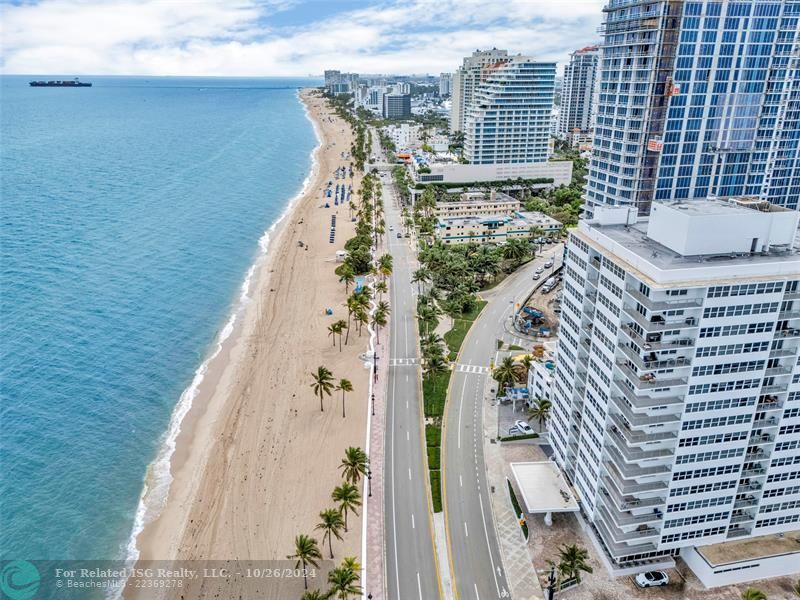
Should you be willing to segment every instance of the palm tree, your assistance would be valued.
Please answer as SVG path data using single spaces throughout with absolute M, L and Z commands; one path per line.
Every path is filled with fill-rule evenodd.
M 381 295 L 378 297 L 382 298 L 382 294 L 388 291 L 388 287 L 386 281 L 380 281 L 375 284 L 375 290 Z
M 336 327 L 336 332 L 339 336 L 339 343 L 340 353 L 342 350 L 342 343 L 343 331 L 348 328 L 348 323 L 344 320 L 339 320 L 334 323 L 335 329 Z
M 753 588 L 749 588 L 742 593 L 742 600 L 766 600 L 767 598 L 766 594 L 759 590 Z
M 424 371 L 424 377 L 428 378 L 435 378 L 439 374 L 445 373 L 447 370 L 447 365 L 443 357 L 438 355 L 434 355 L 426 359 Z M 436 387 L 436 383 L 434 379 L 434 390 Z
M 358 561 L 356 557 L 345 557 L 342 562 L 342 567 L 349 569 L 356 574 L 357 579 L 361 579 L 359 573 L 360 573 L 362 566 Z
M 568 577 L 574 577 L 579 584 L 580 582 L 580 572 L 583 571 L 588 573 L 592 573 L 593 569 L 588 563 L 588 551 L 575 545 L 564 545 L 559 552 L 560 562 L 558 566 L 560 573 Z
M 526 354 L 520 361 L 525 370 L 526 374 L 526 380 L 531 367 L 533 363 L 533 359 L 530 354 Z
M 339 275 L 339 282 L 344 282 L 346 287 L 345 292 L 348 293 L 349 291 L 349 287 L 355 280 L 355 274 L 353 269 L 351 265 L 346 262 L 336 269 L 336 274 Z
M 295 569 L 302 565 L 304 580 L 304 587 L 308 590 L 306 566 L 308 564 L 318 568 L 318 559 L 323 559 L 316 539 L 304 534 L 298 534 L 295 539 L 295 553 L 286 557 L 290 560 L 297 559 Z
M 336 387 L 336 391 L 342 391 L 343 408 L 342 413 L 344 418 L 346 417 L 345 408 L 345 392 L 353 392 L 353 385 L 348 379 L 342 378 Z
M 328 600 L 329 596 L 318 590 L 306 591 L 301 598 L 301 600 Z
M 346 482 L 357 484 L 361 478 L 368 473 L 369 459 L 367 455 L 361 448 L 355 447 L 348 447 L 345 452 L 345 455 L 340 464 L 339 468 L 343 470 L 342 475 Z
M 334 596 L 339 600 L 347 600 L 361 593 L 361 588 L 357 584 L 358 578 L 355 573 L 346 567 L 341 566 L 333 569 L 328 575 L 328 583 L 332 585 L 328 593 L 329 598 Z
M 330 558 L 334 557 L 332 550 L 332 537 L 342 541 L 341 531 L 344 526 L 344 522 L 341 514 L 336 508 L 328 508 L 319 513 L 320 521 L 315 528 L 323 531 L 323 545 L 327 538 L 329 545 Z
M 528 414 L 529 418 L 536 418 L 539 424 L 539 430 L 543 431 L 544 422 L 549 418 L 552 407 L 551 401 L 543 398 L 536 398 L 533 407 L 529 409 Z
M 422 284 L 427 282 L 431 280 L 431 273 L 428 269 L 424 268 L 417 269 L 411 277 L 411 283 L 417 283 L 417 291 L 420 295 L 422 292 Z
M 439 345 L 444 343 L 444 339 L 437 333 L 433 332 L 428 334 L 424 336 L 420 339 L 420 346 L 424 349 L 430 347 Z
M 332 337 L 334 348 L 336 345 L 336 336 L 339 331 L 337 323 L 332 323 L 327 327 L 329 337 Z
M 378 260 L 378 271 L 384 279 L 390 275 L 391 275 L 393 268 L 393 260 L 391 254 L 383 254 Z
M 357 515 L 357 507 L 361 506 L 361 496 L 356 486 L 348 482 L 344 482 L 339 486 L 335 487 L 330 498 L 338 505 L 340 512 L 344 514 L 345 532 L 348 530 L 348 512 L 352 512 Z
M 526 248 L 526 244 L 520 239 L 516 238 L 512 238 L 507 241 L 503 248 L 503 255 L 505 259 L 509 260 L 514 264 L 518 264 L 529 254 L 529 250 Z
M 372 324 L 375 328 L 376 334 L 376 342 L 380 345 L 379 334 L 380 328 L 387 324 L 387 314 L 384 310 L 376 309 L 373 314 L 372 320 Z
M 359 338 L 361 336 L 363 325 L 369 322 L 369 316 L 365 308 L 359 307 L 354 313 L 354 320 L 358 323 L 359 327 Z
M 505 357 L 497 368 L 493 372 L 493 378 L 500 384 L 500 388 L 503 388 L 514 382 L 516 376 L 513 359 L 512 357 Z
M 332 374 L 325 366 L 319 366 L 316 373 L 312 373 L 312 377 L 314 381 L 311 386 L 315 394 L 319 396 L 321 412 L 324 412 L 323 398 L 326 393 L 329 397 L 334 387 Z

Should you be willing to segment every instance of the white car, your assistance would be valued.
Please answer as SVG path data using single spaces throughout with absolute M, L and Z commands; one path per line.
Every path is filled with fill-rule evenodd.
M 514 426 L 520 433 L 524 435 L 526 434 L 530 434 L 534 433 L 533 430 L 527 422 L 522 420 L 516 420 Z
M 669 577 L 664 571 L 652 571 L 650 572 L 640 573 L 634 579 L 637 586 L 644 588 L 666 586 L 669 582 Z
M 393 225 L 390 225 L 389 228 L 390 231 L 393 231 L 394 229 Z
M 550 268 L 553 266 L 553 262 L 549 260 L 550 261 L 545 262 L 544 267 L 545 268 Z
M 544 268 L 540 266 L 540 267 L 537 268 L 535 272 L 537 274 L 542 274 L 544 270 Z
M 535 273 L 532 278 L 534 279 L 532 280 L 536 280 L 540 279 L 541 275 L 539 273 Z

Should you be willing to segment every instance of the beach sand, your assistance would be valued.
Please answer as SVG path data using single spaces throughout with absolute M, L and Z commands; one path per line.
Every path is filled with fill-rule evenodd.
M 332 507 L 331 490 L 342 481 L 338 466 L 347 446 L 364 447 L 368 401 L 368 371 L 358 356 L 366 350 L 368 339 L 366 327 L 361 338 L 353 325 L 349 342 L 341 352 L 328 335 L 327 327 L 337 319 L 347 319 L 345 289 L 335 274 L 335 254 L 354 233 L 346 206 L 323 207 L 322 191 L 338 166 L 350 164 L 340 154 L 350 150 L 352 136 L 349 126 L 330 111 L 321 97 L 304 90 L 301 95 L 322 139 L 310 185 L 272 237 L 267 257 L 254 272 L 252 297 L 235 332 L 211 364 L 192 407 L 183 422 L 171 464 L 172 482 L 168 498 L 158 518 L 147 524 L 137 539 L 140 565 L 152 560 L 220 561 L 281 560 L 281 564 L 257 564 L 260 568 L 294 566 L 284 559 L 294 552 L 294 537 L 301 532 L 315 536 L 322 546 L 321 532 L 314 530 L 320 510 Z M 233 578 L 194 581 L 189 588 L 165 590 L 163 597 L 251 597 L 254 590 L 263 598 L 294 598 L 302 594 L 302 579 L 286 578 L 255 581 Z M 347 395 L 347 417 L 343 419 L 341 391 L 325 398 L 325 412 L 320 412 L 319 400 L 311 388 L 311 374 L 320 364 L 331 370 L 336 381 L 347 377 L 355 389 Z M 343 541 L 333 540 L 336 563 L 346 556 L 361 557 L 361 518 L 350 515 Z M 328 241 L 332 213 L 338 214 L 335 244 Z M 153 597 L 153 590 L 127 591 L 125 597 Z M 357 174 L 353 183 L 353 202 L 361 179 Z M 328 588 L 319 578 L 313 587 Z M 324 315 L 326 307 L 333 307 L 333 316 Z M 322 553 L 328 559 L 327 544 Z

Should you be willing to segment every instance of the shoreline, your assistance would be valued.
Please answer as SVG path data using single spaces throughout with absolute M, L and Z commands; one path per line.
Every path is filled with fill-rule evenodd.
M 210 393 L 207 387 L 215 388 L 219 381 L 209 381 L 206 375 L 221 355 L 230 354 L 241 334 L 248 307 L 258 287 L 258 281 L 254 287 L 253 280 L 270 260 L 269 252 L 279 245 L 282 233 L 303 197 L 307 195 L 319 174 L 319 155 L 323 147 L 324 139 L 317 123 L 309 112 L 308 107 L 301 95 L 303 89 L 296 94 L 306 117 L 311 124 L 317 141 L 309 156 L 311 160 L 310 169 L 300 189 L 289 201 L 284 209 L 258 239 L 258 251 L 239 288 L 239 294 L 221 328 L 210 345 L 210 350 L 194 372 L 190 383 L 181 394 L 172 413 L 157 454 L 147 467 L 131 531 L 125 546 L 125 562 L 136 562 L 141 554 L 137 541 L 147 526 L 160 517 L 168 498 L 173 481 L 172 464 L 186 425 L 196 425 L 186 421 L 192 417 L 192 411 L 198 399 L 203 400 L 203 393 Z
M 323 207 L 322 190 L 336 167 L 350 162 L 340 156 L 350 150 L 352 134 L 348 126 L 329 111 L 322 97 L 303 89 L 299 94 L 306 116 L 312 123 L 319 143 L 312 153 L 312 169 L 300 192 L 259 242 L 262 251 L 247 274 L 238 306 L 209 354 L 175 408 L 163 450 L 148 470 L 142 508 L 137 514 L 134 560 L 236 560 L 283 559 L 292 552 L 296 533 L 313 534 L 319 511 L 330 506 L 330 490 L 339 483 L 338 462 L 347 446 L 364 446 L 369 375 L 358 355 L 364 351 L 369 335 L 360 340 L 353 327 L 349 344 L 340 348 L 331 343 L 326 327 L 344 314 L 345 289 L 334 272 L 334 254 L 355 231 L 344 205 Z M 350 378 L 354 389 L 347 397 L 347 419 L 342 418 L 339 392 L 326 399 L 326 410 L 322 414 L 310 388 L 310 372 L 320 364 L 328 367 L 336 378 Z M 163 453 L 169 457 L 170 486 L 164 501 L 147 495 L 158 489 L 150 484 Z M 359 557 L 361 518 L 350 514 L 349 533 L 333 547 Z M 295 590 L 297 581 L 275 583 L 275 599 Z M 332 213 L 339 213 L 335 243 L 328 242 Z M 221 583 L 197 582 L 204 594 Z M 223 597 L 235 592 L 230 587 L 220 588 Z M 185 395 L 192 405 L 181 414 Z M 359 176 L 346 182 L 358 188 Z M 335 316 L 325 315 L 325 308 L 332 308 Z M 189 589 L 165 591 L 179 595 Z M 170 435 L 174 436 L 174 449 L 170 452 Z M 160 507 L 158 515 L 146 511 Z

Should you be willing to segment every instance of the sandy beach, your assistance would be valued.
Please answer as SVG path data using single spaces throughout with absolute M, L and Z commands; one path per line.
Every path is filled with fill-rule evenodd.
M 368 371 L 357 356 L 366 350 L 367 332 L 361 338 L 353 326 L 348 343 L 341 352 L 328 335 L 327 327 L 337 319 L 347 319 L 345 289 L 334 273 L 336 252 L 354 232 L 346 206 L 323 207 L 322 191 L 338 166 L 350 164 L 340 154 L 350 150 L 352 135 L 347 124 L 333 115 L 322 98 L 304 90 L 301 95 L 322 139 L 309 185 L 272 237 L 267 255 L 253 274 L 251 298 L 235 330 L 210 366 L 189 413 L 184 418 L 171 464 L 172 482 L 167 500 L 158 518 L 147 524 L 137 540 L 140 561 L 161 560 L 202 561 L 283 560 L 279 566 L 286 567 L 285 556 L 294 552 L 294 536 L 303 532 L 323 540 L 315 528 L 320 510 L 332 507 L 331 490 L 342 481 L 338 466 L 347 446 L 364 447 L 367 412 Z M 166 590 L 165 597 L 249 597 L 253 582 L 206 579 L 189 588 Z M 331 370 L 336 381 L 347 377 L 355 389 L 347 395 L 347 417 L 343 419 L 341 392 L 326 397 L 324 413 L 311 388 L 311 374 L 320 364 Z M 333 540 L 336 563 L 346 556 L 361 556 L 361 519 L 351 515 L 343 541 Z M 257 584 L 261 598 L 300 597 L 303 579 L 274 580 Z M 337 213 L 336 243 L 328 243 L 331 214 Z M 360 176 L 352 180 L 354 202 Z M 152 597 L 152 590 L 140 590 L 142 597 Z M 326 306 L 333 308 L 333 317 L 325 314 Z

